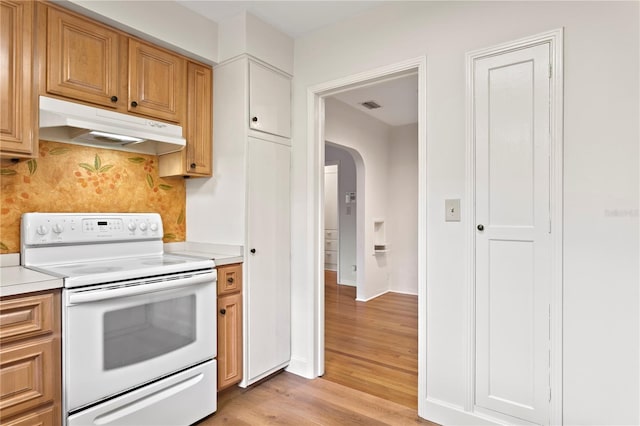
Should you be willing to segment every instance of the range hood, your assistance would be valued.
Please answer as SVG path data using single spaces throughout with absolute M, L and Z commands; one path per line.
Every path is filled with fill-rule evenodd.
M 40 96 L 39 132 L 40 139 L 61 142 L 94 146 L 111 149 L 156 155 L 170 153 L 182 150 L 186 145 L 186 141 L 182 136 L 183 132 L 180 126 L 93 107 L 53 98 Z

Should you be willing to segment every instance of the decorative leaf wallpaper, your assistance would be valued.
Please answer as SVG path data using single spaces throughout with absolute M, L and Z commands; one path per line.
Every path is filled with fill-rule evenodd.
M 186 194 L 184 179 L 180 177 L 170 178 L 159 178 L 157 170 L 159 159 L 155 156 L 45 141 L 40 141 L 39 158 L 17 163 L 3 162 L 0 169 L 0 254 L 20 252 L 20 220 L 22 213 L 31 212 L 158 212 L 162 217 L 165 242 L 184 241 L 186 232 L 185 214 Z

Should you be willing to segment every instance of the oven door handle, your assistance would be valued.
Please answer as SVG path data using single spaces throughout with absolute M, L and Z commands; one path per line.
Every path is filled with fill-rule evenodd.
M 127 286 L 115 286 L 98 289 L 75 292 L 69 294 L 68 299 L 68 304 L 78 304 L 95 302 L 112 299 L 153 293 L 168 290 L 192 286 L 205 283 L 215 283 L 216 279 L 216 273 L 214 272 L 199 273 L 170 279 L 158 279 Z

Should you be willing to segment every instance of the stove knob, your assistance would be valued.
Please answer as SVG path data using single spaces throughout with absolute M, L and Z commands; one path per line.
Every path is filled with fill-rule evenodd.
M 55 224 L 52 229 L 55 233 L 59 234 L 63 232 L 64 230 L 64 226 L 60 224 Z
M 139 229 L 142 231 L 146 231 L 147 227 L 147 223 L 145 222 L 141 222 L 139 226 Z
M 49 230 L 48 229 L 45 225 L 41 225 L 36 228 L 37 235 L 38 234 L 43 236 L 47 234 Z
M 127 226 L 127 228 L 131 231 L 135 231 L 136 227 L 136 223 L 134 222 L 129 222 Z
M 154 232 L 158 230 L 158 225 L 156 223 L 152 223 L 150 226 L 150 230 Z

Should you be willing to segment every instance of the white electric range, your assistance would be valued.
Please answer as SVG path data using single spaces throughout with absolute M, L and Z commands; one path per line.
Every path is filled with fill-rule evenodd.
M 21 239 L 21 262 L 24 266 L 64 278 L 62 339 L 63 345 L 63 423 L 70 425 L 188 425 L 216 411 L 216 274 L 214 262 L 209 259 L 163 253 L 163 228 L 160 215 L 150 213 L 27 213 L 22 216 Z

